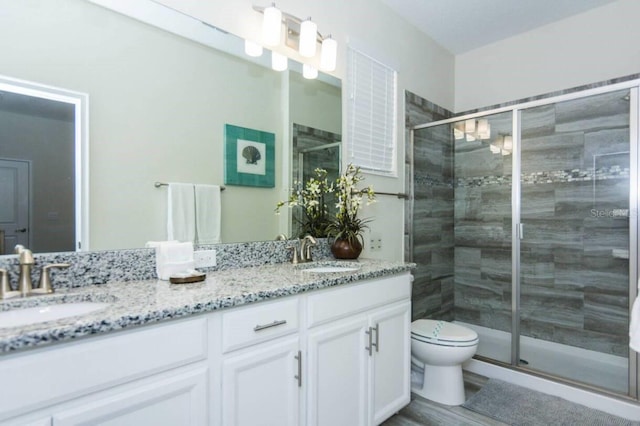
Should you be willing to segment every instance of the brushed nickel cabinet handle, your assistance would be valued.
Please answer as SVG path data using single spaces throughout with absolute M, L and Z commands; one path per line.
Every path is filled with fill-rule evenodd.
M 379 352 L 379 323 L 376 323 L 376 325 L 374 329 L 376 334 L 375 343 L 373 344 L 376 348 L 376 352 Z
M 255 332 L 285 324 L 286 324 L 287 320 L 277 320 L 269 324 L 259 325 L 255 325 L 254 330 Z
M 294 357 L 297 361 L 297 375 L 293 377 L 297 380 L 298 384 L 298 388 L 302 386 L 302 355 L 300 350 L 299 350 L 297 355 Z
M 366 333 L 368 336 L 368 346 L 364 348 L 369 352 L 369 356 L 372 356 L 372 351 L 373 347 L 372 336 L 373 328 L 371 327 L 370 326 L 366 332 Z

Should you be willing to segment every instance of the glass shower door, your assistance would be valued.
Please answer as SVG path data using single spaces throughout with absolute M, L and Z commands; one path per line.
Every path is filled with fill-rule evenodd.
M 629 93 L 628 89 L 521 110 L 520 210 L 519 341 L 519 365 L 530 369 L 626 394 L 628 390 L 628 350 L 630 265 L 629 261 L 630 237 L 630 112 Z

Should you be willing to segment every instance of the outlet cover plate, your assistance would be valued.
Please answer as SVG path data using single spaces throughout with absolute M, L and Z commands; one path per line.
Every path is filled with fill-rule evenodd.
M 216 250 L 200 250 L 198 251 L 194 251 L 194 259 L 195 267 L 197 268 L 216 267 Z

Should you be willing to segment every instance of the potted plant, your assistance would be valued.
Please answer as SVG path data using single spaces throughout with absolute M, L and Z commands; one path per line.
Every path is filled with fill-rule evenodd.
M 278 202 L 275 211 L 278 215 L 282 207 L 287 205 L 291 208 L 298 206 L 300 207 L 300 212 L 294 213 L 293 218 L 298 226 L 295 234 L 301 238 L 308 234 L 317 237 L 322 238 L 327 236 L 327 228 L 331 220 L 329 210 L 325 198 L 330 194 L 334 192 L 334 184 L 329 182 L 327 175 L 327 171 L 323 169 L 318 168 L 314 169 L 315 177 L 311 177 L 303 185 L 299 182 L 294 182 L 294 187 L 288 200 Z
M 367 205 L 375 202 L 375 195 L 372 186 L 362 189 L 358 189 L 358 185 L 363 179 L 360 168 L 349 163 L 345 172 L 335 181 L 335 194 L 337 199 L 335 216 L 327 228 L 328 236 L 335 238 L 330 248 L 334 257 L 341 259 L 356 259 L 361 253 L 364 242 L 362 234 L 364 229 L 368 228 L 367 224 L 370 220 L 357 217 L 365 196 Z

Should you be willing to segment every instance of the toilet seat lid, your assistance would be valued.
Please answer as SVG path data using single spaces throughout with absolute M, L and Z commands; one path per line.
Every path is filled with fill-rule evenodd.
M 444 321 L 431 320 L 427 319 L 413 321 L 411 328 L 412 336 L 424 340 L 444 343 L 451 342 L 449 343 L 476 342 L 478 339 L 478 334 L 473 330 L 469 328 Z

